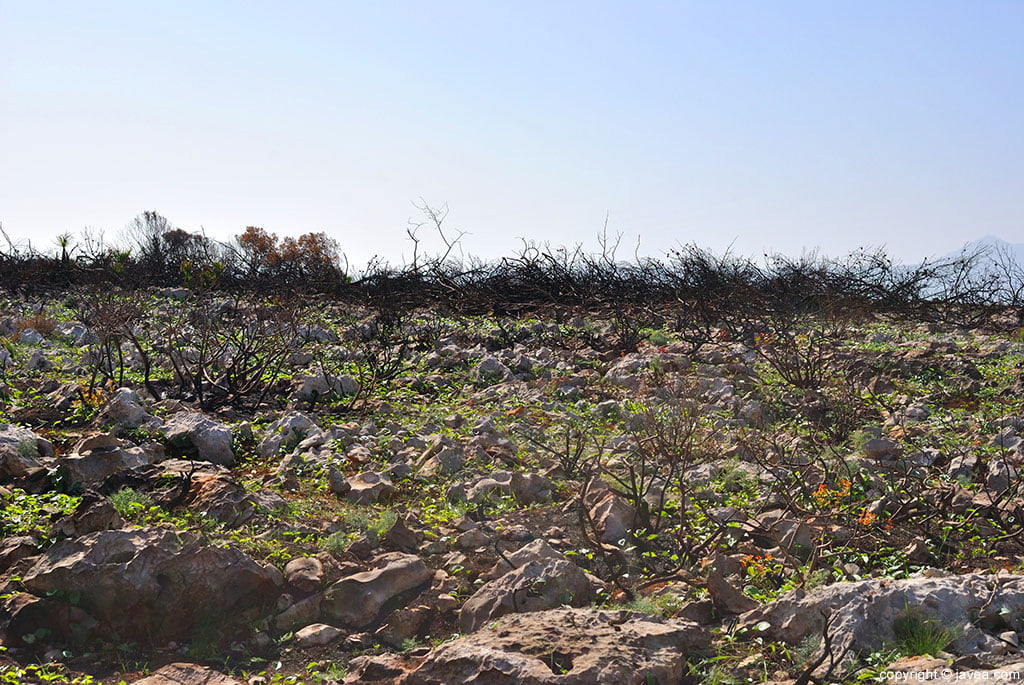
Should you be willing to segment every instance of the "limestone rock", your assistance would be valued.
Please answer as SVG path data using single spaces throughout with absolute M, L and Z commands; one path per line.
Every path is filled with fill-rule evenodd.
M 346 479 L 351 489 L 344 495 L 349 501 L 358 504 L 368 505 L 390 497 L 394 492 L 394 487 L 391 481 L 386 476 L 373 472 L 365 472 L 353 477 Z
M 242 681 L 200 665 L 189 663 L 172 663 L 157 670 L 147 677 L 134 681 L 134 685 L 245 685 Z
M 295 637 L 299 647 L 306 648 L 325 645 L 335 640 L 343 634 L 343 631 L 333 626 L 321 623 L 317 623 L 306 626 L 295 633 Z
M 231 465 L 235 459 L 232 449 L 233 437 L 230 428 L 199 413 L 191 412 L 181 412 L 169 418 L 162 430 L 168 441 L 186 446 L 190 451 L 194 450 L 198 459 L 219 465 Z
M 285 576 L 288 584 L 303 593 L 311 593 L 319 589 L 324 577 L 324 570 L 323 565 L 316 557 L 299 557 L 289 561 L 284 570 Z
M 440 646 L 421 659 L 396 656 L 362 657 L 354 659 L 346 683 L 393 683 L 397 685 L 445 685 L 449 683 L 487 683 L 493 685 L 590 685 L 594 683 L 637 683 L 654 682 L 664 685 L 681 685 L 685 680 L 685 664 L 688 656 L 710 646 L 710 634 L 690 621 L 662 619 L 633 612 L 589 609 L 554 609 L 524 614 L 515 614 L 499 619 L 494 625 Z
M 397 595 L 417 587 L 433 577 L 433 572 L 417 556 L 398 553 L 384 556 L 389 562 L 382 568 L 355 574 L 341 579 L 326 590 L 322 606 L 322 613 L 325 617 L 346 627 L 361 628 L 373 622 L 386 602 Z
M 118 427 L 125 428 L 156 428 L 163 424 L 161 420 L 149 414 L 142 405 L 137 393 L 132 388 L 119 388 L 99 413 L 96 420 L 97 425 L 113 424 Z
M 583 606 L 592 602 L 602 585 L 573 563 L 563 558 L 531 561 L 491 582 L 485 584 L 465 602 L 460 612 L 460 626 L 463 632 L 470 633 L 492 620 L 509 613 L 539 611 L 564 605 Z
M 105 625 L 107 630 L 114 630 L 124 635 L 146 635 L 155 640 L 186 640 L 199 625 L 234 624 L 236 628 L 244 629 L 244 620 L 261 616 L 275 597 L 282 580 L 277 570 L 260 565 L 236 549 L 204 546 L 195 542 L 182 542 L 175 531 L 163 528 L 144 528 L 128 530 L 106 530 L 59 542 L 48 549 L 24 577 L 23 582 L 27 591 L 40 596 L 59 593 L 78 595 L 80 607 Z
M 795 645 L 809 635 L 820 635 L 829 617 L 834 653 L 838 654 L 849 647 L 853 653 L 875 650 L 894 638 L 893 624 L 896 620 L 909 614 L 924 621 L 933 621 L 959 635 L 949 649 L 958 654 L 990 653 L 1000 642 L 996 635 L 1014 627 L 1009 623 L 1024 607 L 1024 576 L 1007 574 L 993 575 L 967 574 L 943 577 L 915 577 L 901 580 L 879 579 L 839 583 L 809 592 L 798 589 L 787 593 L 775 601 L 743 614 L 739 621 L 740 628 L 750 628 L 763 621 L 771 625 L 763 634 L 766 639 L 782 640 Z

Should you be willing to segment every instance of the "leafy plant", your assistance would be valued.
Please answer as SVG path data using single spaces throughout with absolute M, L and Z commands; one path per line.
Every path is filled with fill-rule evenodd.
M 16 488 L 0 495 L 0 535 L 7 537 L 17 535 L 32 535 L 46 539 L 49 535 L 50 524 L 53 519 L 73 513 L 81 501 L 80 497 L 67 494 L 54 492 L 39 494 L 31 494 Z
M 146 493 L 138 491 L 132 488 L 122 488 L 122 489 L 110 495 L 108 499 L 117 511 L 125 518 L 131 520 L 140 520 L 145 512 L 155 504 L 153 499 Z

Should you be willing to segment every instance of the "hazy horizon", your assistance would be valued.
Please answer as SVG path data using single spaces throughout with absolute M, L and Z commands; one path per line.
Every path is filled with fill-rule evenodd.
M 902 262 L 945 254 L 987 234 L 1021 244 L 1024 210 L 1018 196 L 1024 184 L 1024 64 L 1024 4 L 1006 2 L 811 3 L 523 3 L 507 6 L 454 2 L 369 6 L 352 3 L 178 3 L 172 6 L 117 2 L 78 4 L 0 0 L 0 222 L 11 237 L 50 251 L 56 235 L 91 227 L 113 238 L 142 210 L 157 210 L 177 226 L 225 241 L 252 224 L 284 236 L 324 230 L 358 267 L 375 253 L 395 262 L 410 251 L 404 231 L 418 201 L 450 206 L 449 227 L 466 231 L 465 252 L 486 258 L 511 254 L 522 239 L 595 248 L 600 230 L 623 235 L 620 254 L 631 255 L 639 235 L 642 254 L 657 255 L 691 242 L 714 251 L 845 254 L 859 247 L 883 247 Z

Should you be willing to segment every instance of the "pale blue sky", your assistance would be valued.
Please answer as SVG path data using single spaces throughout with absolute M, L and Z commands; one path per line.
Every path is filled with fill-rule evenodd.
M 652 255 L 689 241 L 719 251 L 799 253 L 805 246 L 838 255 L 862 245 L 885 245 L 902 260 L 944 253 L 986 233 L 1024 243 L 1024 3 L 1018 1 L 598 2 L 61 2 L 0 0 L 0 221 L 9 234 L 49 248 L 56 234 L 92 226 L 112 237 L 143 209 L 156 209 L 178 226 L 226 239 L 252 224 L 283 235 L 322 230 L 336 238 L 355 266 L 376 252 L 395 259 L 408 250 L 403 231 L 417 198 L 451 205 L 450 224 L 466 231 L 466 252 L 491 257 L 512 252 L 519 237 L 592 246 L 604 222 Z

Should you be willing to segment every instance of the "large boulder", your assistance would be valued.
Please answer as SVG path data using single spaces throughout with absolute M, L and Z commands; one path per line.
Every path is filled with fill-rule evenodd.
M 190 663 L 173 663 L 162 667 L 151 674 L 141 679 L 133 681 L 133 685 L 244 685 L 242 681 L 204 666 Z
M 323 432 L 309 416 L 301 412 L 290 411 L 286 413 L 268 427 L 257 447 L 257 451 L 261 457 L 268 458 L 278 455 L 283 448 L 293 447 L 311 436 Z
M 164 459 L 165 454 L 162 446 L 155 443 L 139 447 L 108 434 L 99 434 L 83 440 L 78 443 L 71 454 L 58 460 L 60 467 L 65 470 L 72 482 L 78 482 L 91 485 L 101 482 L 112 475 L 126 470 L 156 463 Z
M 327 398 L 334 396 L 354 395 L 360 391 L 360 383 L 350 375 L 333 376 L 320 373 L 313 375 L 303 375 L 298 378 L 291 398 L 303 401 L 308 401 Z
M 493 580 L 515 569 L 523 566 L 530 562 L 551 559 L 566 559 L 564 555 L 552 547 L 543 539 L 536 539 L 517 550 L 503 555 L 491 570 L 482 576 L 486 580 Z
M 497 495 L 514 495 L 518 501 L 525 505 L 541 502 L 549 501 L 552 495 L 553 485 L 549 479 L 539 474 L 512 472 L 504 470 L 500 470 L 470 482 L 463 487 L 465 491 L 465 499 L 472 503 L 480 504 Z M 458 494 L 456 490 L 452 494 Z
M 11 424 L 0 423 L 0 478 L 16 478 L 25 476 L 32 470 L 40 468 L 40 458 L 51 457 L 55 454 L 51 443 L 30 430 Z
M 153 429 L 162 425 L 162 421 L 148 413 L 142 405 L 137 393 L 132 388 L 119 388 L 101 410 L 96 419 L 98 425 L 112 425 L 118 428 L 140 428 Z
M 602 586 L 598 580 L 564 558 L 542 558 L 525 564 L 484 585 L 464 603 L 460 613 L 460 626 L 463 632 L 468 633 L 477 630 L 489 621 L 509 613 L 538 611 L 567 605 L 579 607 L 591 603 Z
M 472 634 L 442 645 L 420 659 L 397 656 L 361 657 L 354 659 L 346 683 L 392 683 L 398 685 L 445 685 L 449 683 L 487 683 L 491 685 L 589 685 L 593 683 L 620 683 L 627 684 L 655 682 L 661 685 L 679 685 L 686 682 L 686 661 L 690 655 L 709 648 L 710 634 L 697 624 L 683 620 L 668 620 L 633 612 L 590 609 L 554 609 L 535 613 L 509 615 Z
M 219 474 L 213 475 L 203 474 L 195 477 L 190 488 L 187 502 L 190 509 L 202 512 L 231 528 L 246 524 L 256 513 L 267 513 L 287 506 L 286 501 L 277 494 L 267 490 L 261 490 L 255 493 L 248 493 L 244 487 L 228 475 Z
M 602 493 L 598 493 L 592 498 L 594 503 L 590 506 L 589 515 L 602 542 L 616 544 L 620 541 L 628 538 L 630 532 L 636 525 L 636 511 L 626 500 L 610 490 L 606 490 Z
M 345 480 L 349 487 L 344 496 L 351 502 L 356 504 L 369 505 L 390 498 L 395 490 L 393 483 L 387 476 L 369 471 L 361 473 Z
M 199 460 L 221 465 L 231 465 L 235 459 L 232 449 L 233 436 L 230 428 L 199 413 L 181 412 L 169 418 L 162 429 L 166 438 L 173 444 L 178 444 L 195 453 Z
M 827 623 L 834 655 L 873 651 L 894 640 L 894 623 L 907 617 L 936 625 L 957 636 L 948 650 L 960 654 L 986 653 L 1000 648 L 1000 642 L 995 636 L 1008 630 L 1020 630 L 1020 618 L 1024 613 L 1024 576 L 967 574 L 947 577 L 916 577 L 902 580 L 880 579 L 839 583 L 809 592 L 799 589 L 787 593 L 775 601 L 743 614 L 739 621 L 740 628 L 769 627 L 760 633 L 764 638 L 797 644 L 809 636 L 822 636 Z
M 385 603 L 400 594 L 418 587 L 432 578 L 434 574 L 418 556 L 393 552 L 382 557 L 381 561 L 388 562 L 381 568 L 359 573 L 343 578 L 327 589 L 321 607 L 322 614 L 333 623 L 352 628 L 363 628 L 376 620 Z
M 49 548 L 23 578 L 24 588 L 37 596 L 76 596 L 80 607 L 106 627 L 123 635 L 145 636 L 155 642 L 187 639 L 198 630 L 231 625 L 243 633 L 273 605 L 283 580 L 276 569 L 260 565 L 237 549 L 206 546 L 193 542 L 182 542 L 176 531 L 162 527 L 126 530 L 106 530 L 59 542 Z

